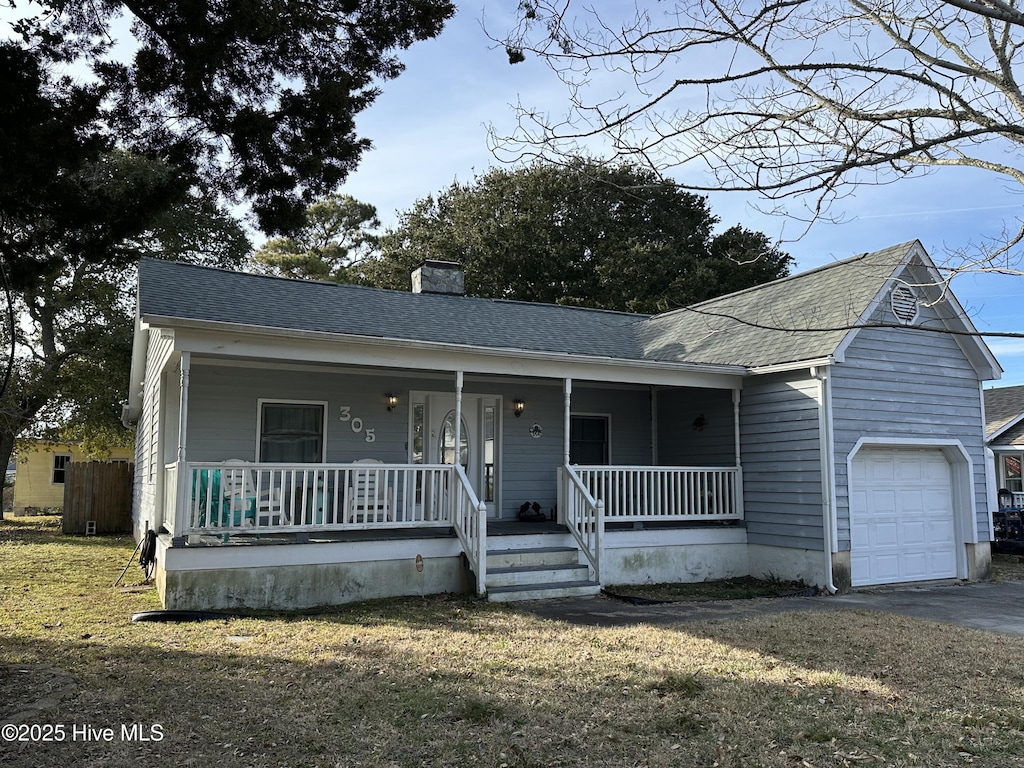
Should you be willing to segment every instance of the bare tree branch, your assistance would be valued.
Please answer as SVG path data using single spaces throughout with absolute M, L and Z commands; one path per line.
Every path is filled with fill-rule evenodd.
M 520 25 L 501 40 L 512 57 L 539 56 L 565 83 L 569 99 L 566 115 L 553 119 L 520 105 L 518 129 L 509 136 L 492 136 L 492 147 L 500 156 L 556 159 L 603 141 L 609 154 L 628 157 L 662 173 L 671 172 L 680 186 L 702 192 L 730 190 L 757 193 L 770 207 L 806 221 L 830 216 L 833 204 L 860 185 L 889 184 L 904 178 L 952 167 L 980 169 L 1024 189 L 1024 94 L 1018 81 L 1024 47 L 1024 13 L 1014 0 L 837 0 L 825 3 L 808 0 L 684 0 L 638 6 L 629 18 L 614 22 L 592 7 L 576 6 L 564 0 L 522 0 Z M 988 234 L 958 261 L 1019 275 L 1024 217 L 1018 216 L 1000 237 Z

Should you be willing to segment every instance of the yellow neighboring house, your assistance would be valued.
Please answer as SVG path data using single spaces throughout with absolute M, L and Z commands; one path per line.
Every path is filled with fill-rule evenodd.
M 17 471 L 14 488 L 13 510 L 16 515 L 28 509 L 61 509 L 64 503 L 64 482 L 70 462 L 95 460 L 86 456 L 78 445 L 71 443 L 57 443 L 39 440 L 28 444 L 19 443 Z M 132 449 L 114 448 L 106 460 L 110 462 L 131 462 L 134 458 Z

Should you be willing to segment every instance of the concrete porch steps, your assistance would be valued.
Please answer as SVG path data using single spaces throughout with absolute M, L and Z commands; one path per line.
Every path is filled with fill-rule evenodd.
M 579 551 L 573 547 L 548 546 L 544 547 L 525 547 L 514 549 L 490 550 L 487 554 L 487 586 L 488 600 L 496 602 L 508 602 L 563 597 L 591 596 L 600 593 L 600 585 L 589 580 L 589 568 L 579 562 Z

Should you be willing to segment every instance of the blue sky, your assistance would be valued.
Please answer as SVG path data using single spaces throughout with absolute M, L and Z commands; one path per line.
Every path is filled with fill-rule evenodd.
M 547 68 L 534 59 L 511 67 L 503 50 L 487 39 L 480 21 L 497 34 L 507 28 L 514 3 L 508 2 L 482 10 L 464 5 L 439 38 L 417 44 L 402 56 L 408 70 L 396 80 L 385 84 L 377 103 L 358 118 L 359 131 L 375 144 L 341 191 L 375 205 L 385 226 L 394 223 L 397 212 L 410 208 L 415 200 L 445 188 L 455 180 L 466 182 L 498 162 L 488 148 L 488 125 L 499 135 L 511 133 L 515 126 L 513 105 L 519 102 L 557 117 L 565 111 L 565 88 Z M 1001 232 L 1005 221 L 1011 228 L 1022 206 L 1024 190 L 1014 188 L 992 174 L 979 171 L 944 170 L 922 178 L 908 179 L 889 186 L 860 188 L 833 210 L 848 220 L 842 224 L 817 223 L 800 241 L 784 244 L 801 271 L 856 254 L 919 238 L 932 256 L 940 262 L 946 250 Z M 969 273 L 955 278 L 952 289 L 980 331 L 1024 331 L 1024 277 Z M 710 196 L 711 207 L 724 228 L 739 223 L 775 238 L 790 238 L 799 230 L 793 222 L 761 215 L 750 206 L 751 198 L 733 192 Z M 986 386 L 1024 384 L 1024 339 L 987 340 L 1005 370 L 1003 378 Z

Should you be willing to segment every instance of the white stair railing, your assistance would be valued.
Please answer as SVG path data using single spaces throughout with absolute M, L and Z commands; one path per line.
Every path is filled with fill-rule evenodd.
M 591 577 L 594 582 L 599 584 L 603 546 L 604 520 L 604 504 L 590 493 L 573 466 L 566 465 L 558 469 L 561 477 L 563 508 L 560 513 L 563 523 L 570 531 L 587 560 L 591 570 Z
M 476 577 L 476 594 L 482 598 L 486 594 L 486 524 L 487 516 L 486 505 L 478 499 L 461 465 L 455 465 L 455 475 L 452 524 L 465 552 L 470 569 Z

